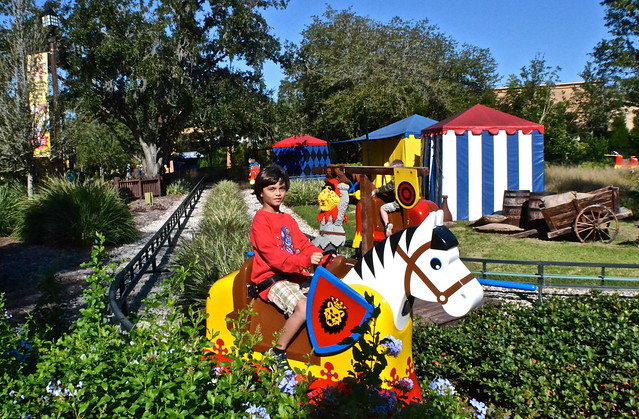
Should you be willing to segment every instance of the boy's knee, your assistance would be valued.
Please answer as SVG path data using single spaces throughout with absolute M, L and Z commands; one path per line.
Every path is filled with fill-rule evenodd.
M 306 305 L 307 299 L 302 299 L 300 300 L 299 300 L 295 308 L 295 312 L 300 312 L 305 313 L 306 309 Z

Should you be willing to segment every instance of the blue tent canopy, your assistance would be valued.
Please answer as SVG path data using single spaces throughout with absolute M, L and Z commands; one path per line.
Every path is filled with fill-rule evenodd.
M 421 137 L 421 133 L 422 129 L 426 128 L 438 122 L 438 121 L 416 114 L 371 132 L 367 135 L 369 140 L 385 139 L 386 138 L 399 137 L 404 138 L 410 135 L 417 137 Z M 330 143 L 332 144 L 354 142 L 366 140 L 367 136 L 363 135 L 354 139 L 334 142 Z

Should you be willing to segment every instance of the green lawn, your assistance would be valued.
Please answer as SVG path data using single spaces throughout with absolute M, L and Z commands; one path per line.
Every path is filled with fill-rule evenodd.
M 462 257 L 517 260 L 608 263 L 639 264 L 639 248 L 637 247 L 639 232 L 636 221 L 621 220 L 619 236 L 611 243 L 584 243 L 573 241 L 567 236 L 548 240 L 537 238 L 516 238 L 502 234 L 476 232 L 467 222 L 456 222 L 450 228 L 460 242 L 459 249 Z M 581 275 L 600 275 L 599 270 L 584 268 L 546 267 L 546 274 Z M 294 208 L 295 212 L 307 221 L 314 228 L 320 227 L 317 220 L 318 206 L 300 206 Z M 536 272 L 535 266 L 491 265 L 488 270 L 515 272 Z M 354 206 L 350 206 L 348 216 L 350 222 L 345 225 L 348 241 L 353 238 L 355 230 L 355 217 Z M 639 270 L 617 269 L 608 269 L 605 274 L 611 276 L 630 276 L 639 277 Z M 467 264 L 471 270 L 478 270 L 482 267 L 478 264 Z

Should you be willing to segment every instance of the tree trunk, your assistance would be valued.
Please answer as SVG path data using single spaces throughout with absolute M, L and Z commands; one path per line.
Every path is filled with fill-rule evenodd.
M 149 177 L 154 177 L 158 176 L 159 172 L 159 164 L 157 159 L 158 153 L 158 148 L 156 144 L 147 143 L 142 140 L 138 140 L 141 146 L 144 154 L 144 161 L 145 175 Z

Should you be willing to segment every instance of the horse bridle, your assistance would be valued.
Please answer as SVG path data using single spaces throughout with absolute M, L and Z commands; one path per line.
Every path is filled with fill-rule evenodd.
M 423 282 L 436 297 L 438 302 L 443 305 L 447 303 L 449 298 L 456 292 L 474 279 L 474 276 L 470 273 L 450 286 L 450 287 L 443 291 L 439 290 L 422 270 L 417 266 L 416 261 L 422 254 L 431 248 L 431 242 L 429 241 L 417 249 L 412 256 L 408 256 L 406 252 L 401 247 L 397 246 L 396 251 L 407 264 L 404 281 L 405 291 L 407 295 L 412 295 L 410 291 L 410 278 L 412 273 L 415 272 Z

